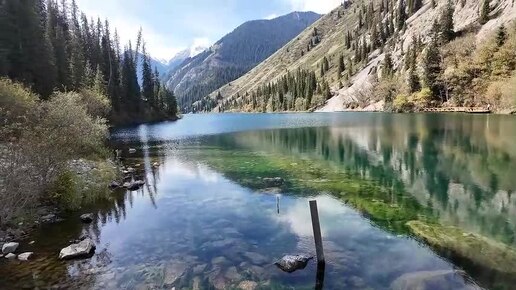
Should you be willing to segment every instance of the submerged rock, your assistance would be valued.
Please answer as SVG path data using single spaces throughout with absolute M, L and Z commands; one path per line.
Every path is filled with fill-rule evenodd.
M 27 261 L 31 259 L 33 255 L 33 252 L 25 252 L 27 253 L 23 253 L 19 255 L 18 256 L 18 260 L 23 261 Z
M 258 287 L 258 283 L 253 281 L 243 281 L 238 285 L 238 289 L 243 290 L 254 290 Z
M 59 259 L 68 259 L 83 258 L 87 258 L 91 257 L 94 253 L 95 249 L 95 245 L 93 241 L 89 238 L 87 238 L 82 241 L 78 243 L 75 243 L 61 250 L 59 255 Z
M 262 180 L 264 184 L 268 187 L 279 187 L 283 185 L 284 183 L 284 179 L 280 177 L 276 177 L 272 178 L 263 178 Z
M 246 258 L 248 258 L 251 263 L 257 265 L 261 265 L 265 264 L 269 262 L 270 264 L 270 260 L 268 260 L 268 258 L 258 253 L 254 252 L 247 252 L 243 254 Z
M 95 216 L 91 213 L 87 213 L 82 215 L 81 214 L 80 218 L 83 223 L 91 223 L 93 221 L 94 217 Z
M 128 152 L 132 154 L 136 153 L 136 149 L 132 148 L 129 148 Z
M 445 226 L 427 223 L 420 221 L 411 221 L 406 224 L 412 233 L 426 241 L 430 245 L 440 250 L 450 251 L 462 258 L 471 261 L 477 265 L 482 267 L 504 273 L 512 274 L 516 273 L 516 251 L 510 247 L 506 245 L 486 237 L 473 233 L 466 233 L 457 227 Z
M 5 254 L 14 253 L 18 247 L 19 245 L 19 243 L 15 242 L 8 242 L 10 243 L 5 243 L 2 247 L 2 253 Z
M 9 253 L 5 255 L 5 258 L 11 260 L 16 258 L 16 255 L 12 253 Z
M 405 274 L 396 279 L 391 285 L 392 290 L 442 290 L 446 289 L 467 290 L 480 290 L 481 288 L 473 284 L 465 279 L 465 273 L 461 271 L 449 270 L 439 270 L 435 271 L 423 271 Z
M 172 286 L 180 279 L 185 275 L 186 271 L 188 268 L 186 264 L 181 261 L 176 263 L 171 263 L 167 265 L 164 271 L 164 278 L 163 282 L 164 286 L 168 287 Z
M 313 259 L 313 257 L 312 256 L 302 255 L 286 255 L 274 264 L 283 271 L 286 272 L 291 273 L 297 270 L 304 269 L 306 266 L 309 260 Z

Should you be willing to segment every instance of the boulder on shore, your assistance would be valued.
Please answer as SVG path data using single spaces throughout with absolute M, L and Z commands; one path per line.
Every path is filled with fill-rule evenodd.
M 59 255 L 59 259 L 68 259 L 83 258 L 87 258 L 91 257 L 94 253 L 95 249 L 96 248 L 94 242 L 89 238 L 87 238 L 82 241 L 78 243 L 73 244 L 61 250 Z
M 95 216 L 91 213 L 87 213 L 82 215 L 81 214 L 80 218 L 83 223 L 91 223 L 93 221 L 94 217 Z
M 274 264 L 280 269 L 285 272 L 291 273 L 297 270 L 304 269 L 306 266 L 309 260 L 313 259 L 313 257 L 312 256 L 302 255 L 286 255 Z
M 5 243 L 2 247 L 2 252 L 3 254 L 7 254 L 14 253 L 18 247 L 19 245 L 19 243 L 15 242 L 8 242 L 10 243 Z
M 33 255 L 33 252 L 25 252 L 27 253 L 23 253 L 19 255 L 18 256 L 18 260 L 23 261 L 27 261 L 31 259 Z

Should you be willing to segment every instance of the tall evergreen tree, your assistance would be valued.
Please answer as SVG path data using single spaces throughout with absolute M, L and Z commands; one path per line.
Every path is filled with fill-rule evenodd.
M 398 31 L 402 30 L 404 28 L 407 17 L 406 12 L 406 4 L 404 0 L 399 0 L 398 4 L 397 13 L 396 24 Z
M 146 51 L 145 43 L 143 43 L 142 48 L 142 96 L 148 103 L 153 109 L 157 108 L 157 103 L 154 97 L 154 78 L 152 70 L 150 61 L 150 57 Z
M 483 0 L 480 12 L 480 16 L 479 20 L 482 25 L 488 22 L 489 20 L 489 15 L 491 11 L 490 4 L 490 0 Z
M 500 47 L 504 45 L 506 43 L 507 39 L 507 31 L 504 25 L 502 24 L 498 29 L 496 35 L 496 42 L 498 47 Z
M 3 0 L 1 5 L 0 36 L 1 42 L 0 53 L 2 59 L 0 63 L 3 67 L 0 70 L 1 72 L 11 78 L 25 83 L 31 85 L 35 91 L 45 97 L 49 96 L 52 92 L 55 86 L 57 78 L 53 49 L 45 29 L 44 15 L 41 15 L 41 1 L 35 0 Z
M 426 49 L 423 55 L 422 64 L 422 81 L 425 86 L 431 89 L 435 97 L 439 94 L 439 89 L 438 78 L 441 72 L 441 57 L 440 52 L 435 38 L 434 36 L 428 44 Z
M 337 76 L 339 80 L 342 76 L 342 74 L 344 71 L 345 70 L 344 57 L 341 53 L 339 56 L 338 65 L 338 71 Z
M 454 38 L 455 34 L 454 27 L 454 21 L 453 16 L 455 9 L 454 10 L 454 5 L 451 0 L 448 0 L 446 7 L 443 10 L 440 17 L 439 27 L 440 37 L 441 43 L 446 43 L 450 41 Z

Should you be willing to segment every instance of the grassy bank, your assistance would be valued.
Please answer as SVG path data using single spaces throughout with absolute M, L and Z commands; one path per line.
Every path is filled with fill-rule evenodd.
M 107 186 L 117 175 L 116 167 L 106 160 L 110 152 L 104 145 L 108 132 L 105 118 L 111 109 L 110 104 L 105 96 L 93 89 L 84 89 L 78 92 L 54 93 L 49 100 L 43 101 L 26 87 L 6 79 L 0 79 L 0 115 L 2 122 L 0 132 L 0 147 L 2 151 L 0 162 L 0 226 L 4 228 L 17 226 L 20 219 L 28 220 L 28 213 L 36 212 L 37 208 L 44 205 L 61 210 L 77 209 L 83 205 L 98 199 L 107 197 Z

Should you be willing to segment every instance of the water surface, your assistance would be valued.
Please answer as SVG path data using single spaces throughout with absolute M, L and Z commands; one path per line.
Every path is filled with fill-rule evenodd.
M 56 286 L 77 289 L 178 289 L 235 289 L 243 281 L 255 281 L 261 289 L 314 289 L 315 285 L 324 289 L 407 289 L 412 282 L 431 273 L 449 273 L 432 282 L 432 289 L 511 289 L 513 281 L 505 274 L 491 271 L 440 249 L 432 248 L 410 234 L 405 225 L 408 220 L 419 219 L 445 225 L 452 225 L 515 248 L 516 200 L 511 196 L 516 184 L 513 173 L 516 168 L 516 119 L 510 116 L 433 114 L 405 115 L 362 113 L 335 113 L 331 114 L 254 114 L 188 115 L 178 122 L 117 129 L 112 134 L 113 147 L 125 149 L 125 163 L 138 168 L 148 182 L 141 191 L 113 193 L 113 199 L 84 210 L 97 212 L 97 220 L 89 226 L 76 221 L 79 213 L 71 213 L 64 222 L 43 227 L 30 238 L 36 244 L 21 247 L 36 251 L 37 259 L 28 263 L 0 261 L 0 288 L 12 289 Z M 272 264 L 285 254 L 315 253 L 308 203 L 312 198 L 318 201 L 327 265 L 322 275 L 317 275 L 316 263 L 310 262 L 306 269 L 291 274 L 283 273 Z M 96 255 L 90 260 L 63 262 L 57 260 L 58 251 L 85 231 L 97 240 Z M 268 177 L 282 177 L 285 183 L 272 186 L 262 180 Z M 127 148 L 138 148 L 134 156 L 127 153 Z

